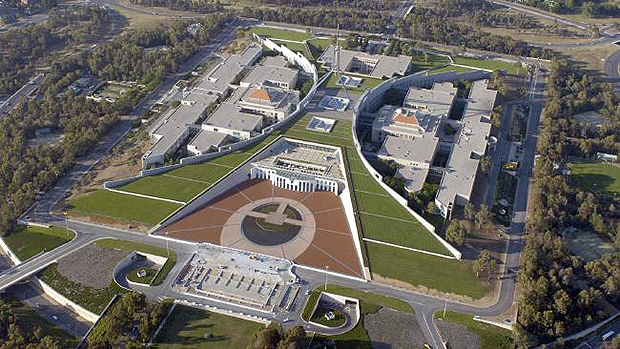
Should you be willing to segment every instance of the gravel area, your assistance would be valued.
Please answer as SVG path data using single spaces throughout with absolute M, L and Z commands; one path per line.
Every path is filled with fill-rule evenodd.
M 58 271 L 65 277 L 74 282 L 96 289 L 104 289 L 110 286 L 112 279 L 113 268 L 129 253 L 123 251 L 104 248 L 93 243 L 86 246 L 73 253 L 72 253 L 58 261 Z
M 451 323 L 436 319 L 435 322 L 441 335 L 443 340 L 448 342 L 451 349 L 473 349 L 481 347 L 480 337 L 476 334 L 470 331 L 463 325 Z
M 394 311 L 386 308 L 381 308 L 377 313 L 367 315 L 364 319 L 364 325 L 372 342 L 372 349 L 389 349 L 412 348 L 419 348 L 423 346 L 426 341 L 423 333 L 413 314 Z

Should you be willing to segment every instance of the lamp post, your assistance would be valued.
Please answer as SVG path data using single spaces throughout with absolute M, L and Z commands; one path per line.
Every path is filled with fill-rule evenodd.
M 168 236 L 168 232 L 165 232 L 166 240 L 167 255 L 169 258 L 169 245 Z
M 67 212 L 64 212 L 65 223 L 66 231 L 67 235 L 70 236 L 70 234 L 68 228 L 68 219 Z
M 443 314 L 443 318 L 445 319 L 447 307 L 448 293 L 446 292 L 445 296 L 445 300 Z
M 327 290 L 327 286 L 328 274 L 328 270 L 329 268 L 326 264 L 325 269 L 325 283 L 324 288 L 326 292 Z

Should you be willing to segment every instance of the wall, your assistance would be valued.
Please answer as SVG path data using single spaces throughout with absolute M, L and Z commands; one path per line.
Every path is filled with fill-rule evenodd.
M 357 118 L 364 112 L 374 111 L 383 104 L 384 96 L 385 92 L 391 88 L 406 89 L 410 87 L 430 87 L 433 83 L 440 82 L 462 80 L 470 80 L 480 79 L 488 76 L 488 73 L 479 71 L 460 74 L 454 71 L 444 73 L 429 75 L 423 72 L 407 76 L 399 79 L 395 78 L 388 80 L 372 89 L 365 92 L 356 104 L 352 130 L 355 147 L 362 162 L 366 168 L 380 185 L 424 226 L 443 246 L 447 248 L 456 259 L 462 258 L 462 253 L 446 241 L 435 232 L 435 227 L 414 211 L 408 207 L 407 200 L 397 193 L 382 181 L 382 176 L 368 162 L 362 153 L 361 146 L 357 137 Z
M 350 191 L 347 186 L 340 195 L 340 199 L 342 200 L 346 218 L 352 233 L 356 233 L 353 239 L 356 252 L 357 252 L 360 264 L 364 273 L 364 278 L 370 281 L 371 277 L 369 270 L 365 265 L 361 243 L 363 237 L 355 219 L 355 215 L 353 209 L 353 204 L 351 199 L 351 195 Z
M 57 302 L 72 309 L 72 310 L 85 319 L 91 322 L 95 322 L 99 319 L 99 315 L 93 313 L 79 305 L 75 303 L 56 291 L 44 282 L 36 277 L 32 278 L 32 279 L 35 284 L 42 288 L 45 293 L 47 294 Z
M 0 247 L 4 253 L 8 255 L 11 261 L 16 265 L 20 264 L 21 260 L 17 257 L 10 247 L 6 243 L 3 238 L 0 238 Z

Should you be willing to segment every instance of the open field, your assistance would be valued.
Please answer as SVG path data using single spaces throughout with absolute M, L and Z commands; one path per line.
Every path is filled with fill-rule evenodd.
M 173 251 L 169 251 L 165 248 L 130 241 L 113 239 L 96 240 L 95 244 L 109 249 L 119 249 L 126 252 L 132 252 L 134 251 L 147 253 L 165 257 L 169 260 L 165 263 L 156 279 L 153 281 L 153 285 L 157 285 L 161 284 L 167 275 L 176 263 L 177 259 L 176 253 Z
M 493 70 L 504 70 L 510 74 L 525 76 L 527 74 L 527 70 L 523 67 L 518 68 L 514 63 L 507 62 L 498 60 L 485 59 L 481 59 L 462 57 L 456 57 L 453 58 L 456 64 L 464 65 L 477 68 Z
M 151 226 L 157 223 L 181 206 L 174 203 L 122 194 L 101 189 L 93 192 L 70 201 L 68 209 L 75 212 L 88 215 L 101 216 L 105 218 L 110 218 L 124 222 L 131 222 L 144 223 Z
M 304 32 L 292 31 L 266 27 L 253 27 L 250 31 L 262 37 L 270 38 L 287 40 L 296 41 L 303 41 L 307 39 L 311 39 L 313 37 L 309 34 Z
M 8 236 L 3 238 L 20 260 L 25 260 L 43 251 L 50 251 L 63 244 L 71 240 L 75 235 L 74 233 L 61 228 L 53 227 L 50 228 L 18 226 L 16 230 Z
M 591 162 L 587 163 L 573 163 L 569 164 L 571 172 L 569 179 L 569 183 L 574 186 L 577 186 L 585 190 L 592 191 L 614 196 L 620 195 L 620 167 L 616 166 L 612 164 L 596 162 Z
M 424 254 L 374 243 L 368 242 L 366 244 L 371 272 L 381 276 L 406 282 L 414 286 L 423 286 L 437 290 L 443 293 L 447 292 L 467 296 L 473 299 L 480 299 L 490 290 L 476 278 L 470 265 L 460 261 L 432 256 Z
M 23 332 L 31 334 L 39 327 L 42 331 L 42 337 L 50 336 L 53 340 L 57 341 L 62 348 L 74 348 L 79 344 L 79 339 L 66 332 L 55 324 L 42 317 L 32 308 L 26 305 L 11 295 L 7 294 L 3 294 L 0 298 L 4 302 L 12 304 L 14 312 L 17 318 L 17 322 Z
M 248 321 L 182 305 L 178 305 L 170 316 L 153 344 L 153 348 L 245 348 L 250 342 L 253 336 L 262 326 L 261 324 Z M 211 338 L 205 338 L 206 335 L 211 335 Z
M 502 328 L 474 320 L 473 316 L 450 311 L 446 312 L 445 318 L 443 316 L 443 312 L 439 311 L 434 314 L 435 321 L 444 321 L 465 326 L 468 330 L 474 333 L 480 337 L 480 349 L 507 349 L 512 348 L 512 343 L 511 332 Z M 448 342 L 450 345 L 450 341 L 448 338 Z

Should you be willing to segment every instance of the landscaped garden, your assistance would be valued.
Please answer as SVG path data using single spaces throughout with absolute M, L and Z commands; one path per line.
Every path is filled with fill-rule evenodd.
M 48 228 L 31 226 L 19 226 L 11 234 L 3 238 L 19 259 L 23 261 L 42 252 L 50 251 L 73 239 L 75 233 L 62 228 L 52 227 Z

